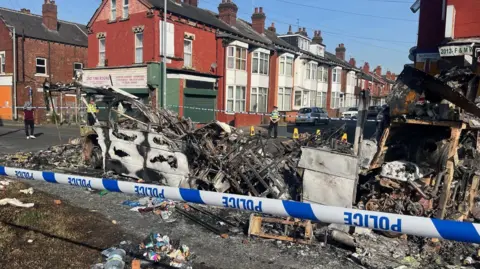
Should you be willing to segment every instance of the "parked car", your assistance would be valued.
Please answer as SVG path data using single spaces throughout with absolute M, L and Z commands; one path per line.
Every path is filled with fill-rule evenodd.
M 327 112 L 321 108 L 315 107 L 304 107 L 306 108 L 301 108 L 298 112 L 295 122 L 298 126 L 298 124 L 306 123 L 310 124 L 315 125 L 319 123 L 329 124 L 330 123 L 330 119 Z
M 358 108 L 356 107 L 349 107 L 347 111 L 343 112 L 341 117 L 347 119 L 356 119 L 358 116 Z
M 368 108 L 367 115 L 367 119 L 376 119 L 379 113 L 381 112 L 382 108 L 381 106 L 369 106 Z

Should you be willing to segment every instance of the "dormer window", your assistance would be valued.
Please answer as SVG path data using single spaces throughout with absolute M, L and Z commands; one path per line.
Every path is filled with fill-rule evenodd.
M 298 47 L 303 50 L 308 51 L 309 51 L 310 44 L 310 40 L 309 42 L 308 40 L 301 37 L 298 37 Z

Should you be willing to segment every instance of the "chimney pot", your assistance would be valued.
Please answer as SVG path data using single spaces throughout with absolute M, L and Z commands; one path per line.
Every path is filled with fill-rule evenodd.
M 289 25 L 289 29 L 287 33 L 288 34 L 290 35 L 294 33 L 292 31 L 292 27 L 293 26 Z
M 198 0 L 189 0 L 188 3 L 190 5 L 196 7 L 198 7 Z
M 263 14 L 263 9 L 261 6 L 260 8 L 256 7 L 255 10 L 255 11 L 251 18 L 252 20 L 252 27 L 257 33 L 262 34 L 264 33 L 265 29 L 265 23 L 266 17 L 264 13 Z

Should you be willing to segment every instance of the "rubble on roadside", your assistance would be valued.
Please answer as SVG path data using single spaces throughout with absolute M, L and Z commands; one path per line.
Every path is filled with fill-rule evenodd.
M 118 245 L 102 251 L 102 254 L 107 262 L 93 265 L 92 268 L 105 268 L 109 260 L 113 259 L 122 264 L 127 268 L 132 268 L 128 265 L 140 260 L 141 264 L 141 268 L 154 268 L 163 267 L 187 269 L 192 269 L 192 262 L 195 256 L 186 245 L 182 244 L 180 240 L 170 238 L 169 236 L 158 233 L 152 233 L 140 243 L 136 244 L 129 241 L 123 241 Z

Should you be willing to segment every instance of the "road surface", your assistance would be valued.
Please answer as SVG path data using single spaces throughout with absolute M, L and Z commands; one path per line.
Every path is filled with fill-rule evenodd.
M 21 151 L 36 151 L 50 147 L 50 146 L 67 143 L 69 139 L 78 137 L 80 132 L 78 127 L 61 127 L 57 130 L 56 126 L 35 126 L 35 133 L 36 139 L 27 140 L 23 125 L 4 125 L 0 127 L 0 152 L 5 154 L 18 152 Z

